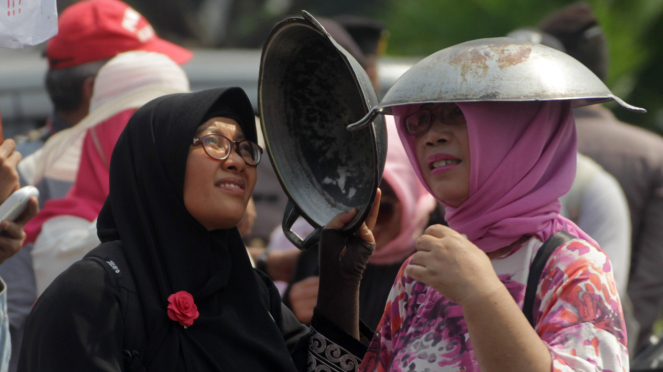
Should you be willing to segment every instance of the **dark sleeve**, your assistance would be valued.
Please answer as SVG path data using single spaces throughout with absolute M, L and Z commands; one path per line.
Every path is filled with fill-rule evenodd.
M 259 270 L 255 270 L 259 275 L 266 286 L 269 296 L 270 307 L 269 311 L 281 332 L 287 347 L 291 354 L 295 352 L 300 339 L 307 336 L 309 332 L 309 327 L 300 323 L 293 314 L 281 301 L 280 294 L 270 278 L 266 274 Z
M 269 291 L 270 297 L 270 311 L 282 334 L 298 371 L 316 370 L 316 366 L 325 365 L 324 370 L 335 371 L 353 371 L 357 370 L 366 351 L 373 334 L 371 330 L 360 322 L 361 341 L 355 339 L 314 310 L 311 328 L 301 324 L 287 306 L 282 303 L 278 290 L 270 279 L 263 273 L 258 271 Z
M 37 371 L 85 371 L 89 372 L 102 371 L 121 371 L 123 367 L 122 353 L 123 321 L 118 300 L 119 296 L 117 286 L 98 263 L 93 261 L 79 261 L 57 277 L 36 302 L 28 318 L 20 355 L 18 371 L 26 372 Z
M 330 371 L 357 371 L 367 350 L 367 347 L 373 336 L 373 331 L 360 321 L 359 328 L 361 340 L 358 340 L 338 327 L 319 313 L 316 308 L 312 317 L 310 339 L 308 346 L 308 370 L 327 370 L 328 367 Z

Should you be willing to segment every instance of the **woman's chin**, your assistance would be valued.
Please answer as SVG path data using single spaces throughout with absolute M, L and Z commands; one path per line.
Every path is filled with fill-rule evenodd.
M 453 208 L 458 208 L 470 197 L 465 194 L 459 195 L 455 193 L 451 193 L 442 191 L 440 192 L 435 192 L 434 197 L 446 205 Z
M 241 220 L 241 216 L 238 218 L 225 218 L 221 220 L 213 218 L 205 219 L 207 218 L 197 219 L 199 223 L 205 227 L 209 231 L 222 230 L 234 228 L 238 226 Z

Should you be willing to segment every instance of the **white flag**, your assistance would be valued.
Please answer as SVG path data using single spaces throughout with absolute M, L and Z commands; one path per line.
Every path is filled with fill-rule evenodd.
M 19 49 L 28 46 L 32 46 L 43 42 L 57 34 L 58 30 L 57 25 L 58 18 L 56 4 L 56 0 L 0 0 L 0 47 Z

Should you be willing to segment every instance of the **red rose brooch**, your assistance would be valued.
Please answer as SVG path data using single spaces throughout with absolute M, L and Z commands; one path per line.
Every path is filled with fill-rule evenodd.
M 179 323 L 186 328 L 192 325 L 195 319 L 199 318 L 199 313 L 197 307 L 191 294 L 185 291 L 181 291 L 169 296 L 168 301 L 167 313 L 170 319 Z

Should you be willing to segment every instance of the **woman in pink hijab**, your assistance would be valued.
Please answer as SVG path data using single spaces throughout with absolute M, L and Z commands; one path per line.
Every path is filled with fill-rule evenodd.
M 391 290 L 383 316 L 360 369 L 366 371 L 623 371 L 629 369 L 626 335 L 620 302 L 608 257 L 593 240 L 570 221 L 560 216 L 559 198 L 570 190 L 575 174 L 576 137 L 571 101 L 481 102 L 418 104 L 393 107 L 397 128 L 414 171 L 430 193 L 446 206 L 446 219 L 450 227 L 438 225 L 429 227 L 416 243 L 417 252 L 404 263 Z M 536 290 L 532 328 L 522 310 L 530 266 L 542 243 L 561 230 L 574 238 L 554 251 L 544 268 Z
M 393 118 L 389 116 L 386 121 L 389 145 L 382 183 L 380 187 L 382 191 L 379 213 L 373 232 L 376 242 L 376 248 L 370 258 L 366 269 L 363 274 L 360 289 L 360 319 L 373 329 L 378 325 L 391 287 L 402 263 L 415 251 L 414 242 L 430 222 L 439 223 L 443 221 L 437 213 L 433 213 L 434 221 L 429 218 L 438 205 L 433 196 L 428 193 L 414 173 L 405 150 L 401 144 Z M 317 300 L 319 267 L 317 250 L 309 250 L 301 253 L 291 282 L 283 297 L 284 301 L 302 323 L 310 323 Z M 311 233 L 310 226 L 301 219 L 302 223 L 296 223 L 293 229 L 300 234 Z M 282 246 L 286 244 L 283 234 L 277 235 L 273 244 Z

